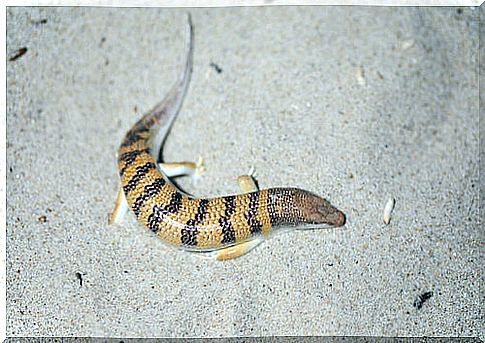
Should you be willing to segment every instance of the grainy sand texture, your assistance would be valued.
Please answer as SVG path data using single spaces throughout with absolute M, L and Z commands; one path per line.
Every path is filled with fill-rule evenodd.
M 480 8 L 292 7 L 250 7 L 189 9 L 137 8 L 7 8 L 7 58 L 7 120 L 7 335 L 12 336 L 192 337 L 303 335 L 455 336 L 483 336 L 483 293 L 478 285 L 483 278 L 483 257 L 480 253 L 479 190 L 478 48 Z M 322 195 L 347 214 L 346 227 L 316 231 L 294 231 L 274 236 L 243 258 L 221 263 L 171 249 L 137 224 L 132 214 L 120 225 L 106 225 L 119 185 L 115 154 L 124 134 L 142 114 L 164 97 L 183 66 L 185 12 L 192 14 L 195 33 L 194 68 L 190 87 L 181 112 L 163 148 L 165 161 L 206 159 L 207 172 L 195 186 L 187 179 L 177 180 L 184 190 L 200 197 L 239 193 L 235 178 L 255 166 L 260 187 L 296 186 Z M 391 197 L 397 200 L 389 226 L 383 223 L 384 206 Z M 28 48 L 21 57 L 13 58 L 22 47 Z

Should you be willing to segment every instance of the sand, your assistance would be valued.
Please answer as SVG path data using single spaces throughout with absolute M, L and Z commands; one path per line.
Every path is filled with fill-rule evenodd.
M 8 336 L 202 337 L 300 335 L 483 336 L 483 294 L 478 286 L 483 279 L 479 221 L 478 8 L 293 7 L 177 9 L 51 8 L 9 8 L 7 12 L 7 56 L 12 58 L 18 48 L 27 47 L 25 55 L 7 63 L 7 332 Z M 234 178 L 255 166 L 260 187 L 295 186 L 321 194 L 347 214 L 346 227 L 317 231 L 294 231 L 275 236 L 244 257 L 221 263 L 171 249 L 139 226 L 131 214 L 119 225 L 106 225 L 119 185 L 115 154 L 126 130 L 167 93 L 179 72 L 183 55 L 184 12 L 191 12 L 195 29 L 194 73 L 184 106 L 167 140 L 163 157 L 168 161 L 205 159 L 208 171 L 195 186 L 188 178 L 178 180 L 183 189 L 197 196 L 214 196 L 240 192 Z M 397 200 L 390 225 L 383 225 L 382 213 L 389 198 Z M 419 307 L 413 304 L 426 291 L 433 295 Z

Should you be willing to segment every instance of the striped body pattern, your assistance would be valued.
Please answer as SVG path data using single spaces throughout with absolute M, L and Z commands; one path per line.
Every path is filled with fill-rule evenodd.
M 157 163 L 150 153 L 148 133 L 151 128 L 147 127 L 137 132 L 130 132 L 119 151 L 119 166 L 123 190 L 129 205 L 139 221 L 162 239 L 174 245 L 203 249 L 210 249 L 232 245 L 249 240 L 256 235 L 268 236 L 273 228 L 281 226 L 287 227 L 296 226 L 301 223 L 311 222 L 305 202 L 315 197 L 311 193 L 294 188 L 274 188 L 243 194 L 207 199 L 198 199 L 183 194 L 172 185 L 157 168 Z
M 187 195 L 176 188 L 158 166 L 157 158 L 164 140 L 180 108 L 188 86 L 192 65 L 193 43 L 192 26 L 189 16 L 187 28 L 187 35 L 185 68 L 180 78 L 166 98 L 151 111 L 138 121 L 126 135 L 118 151 L 118 164 L 122 190 L 128 205 L 142 225 L 170 244 L 191 251 L 212 251 L 250 241 L 256 237 L 267 237 L 278 228 L 317 228 L 325 226 L 339 226 L 344 224 L 346 216 L 324 199 L 307 191 L 295 188 L 274 188 L 234 195 L 205 199 L 200 199 Z

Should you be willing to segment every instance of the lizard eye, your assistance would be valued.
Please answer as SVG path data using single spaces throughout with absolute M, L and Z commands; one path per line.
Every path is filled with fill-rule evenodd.
M 329 204 L 318 205 L 317 209 L 323 218 L 323 221 L 328 224 L 334 226 L 342 226 L 346 223 L 346 218 L 344 214 Z

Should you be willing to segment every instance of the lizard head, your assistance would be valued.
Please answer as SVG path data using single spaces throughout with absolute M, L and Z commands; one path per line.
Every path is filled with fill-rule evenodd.
M 344 226 L 346 219 L 345 214 L 333 206 L 330 202 L 323 198 L 310 192 L 304 190 L 293 188 L 273 189 L 275 195 L 273 204 L 275 211 L 275 216 L 279 225 L 284 226 L 288 226 L 297 229 L 316 229 L 330 227 L 335 227 Z
M 345 214 L 332 205 L 330 202 L 323 198 L 309 192 L 303 192 L 305 193 L 299 204 L 300 211 L 302 212 L 305 225 L 303 225 L 302 229 L 309 228 L 338 227 L 344 225 L 346 220 Z

